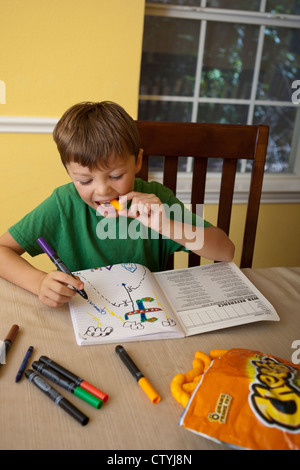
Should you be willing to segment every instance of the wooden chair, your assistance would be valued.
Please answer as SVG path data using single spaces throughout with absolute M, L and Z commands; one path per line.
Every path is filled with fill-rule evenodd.
M 195 211 L 196 204 L 204 204 L 205 187 L 208 159 L 213 158 L 223 159 L 221 183 L 220 189 L 217 226 L 229 233 L 235 179 L 238 159 L 252 160 L 252 167 L 242 252 L 240 264 L 240 268 L 251 267 L 253 255 L 262 186 L 269 130 L 267 126 L 216 124 L 137 121 L 144 153 L 143 166 L 138 176 L 148 181 L 148 156 L 164 156 L 163 184 L 171 189 L 176 195 L 176 189 L 178 162 L 178 157 L 188 156 L 194 158 L 191 198 L 192 210 Z M 200 265 L 199 257 L 191 253 L 189 257 L 189 266 Z M 167 268 L 171 269 L 170 263 Z

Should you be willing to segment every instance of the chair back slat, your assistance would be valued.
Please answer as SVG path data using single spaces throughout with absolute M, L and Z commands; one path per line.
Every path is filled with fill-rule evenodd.
M 229 233 L 231 214 L 234 188 L 237 164 L 237 159 L 226 159 L 223 163 L 222 175 L 220 191 L 219 200 L 218 218 L 217 225 L 220 228 L 228 235 Z
M 163 182 L 164 185 L 173 191 L 174 194 L 176 194 L 177 177 L 178 169 L 178 157 L 170 156 L 165 156 L 164 161 Z

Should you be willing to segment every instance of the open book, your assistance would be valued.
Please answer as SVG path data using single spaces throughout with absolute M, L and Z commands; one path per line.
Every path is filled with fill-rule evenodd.
M 69 303 L 77 344 L 84 345 L 184 337 L 219 329 L 262 320 L 280 320 L 274 308 L 233 262 L 229 263 L 220 262 L 191 268 L 152 273 L 144 266 L 132 263 L 121 264 L 76 272 L 84 283 L 89 300 L 84 299 L 78 294 Z

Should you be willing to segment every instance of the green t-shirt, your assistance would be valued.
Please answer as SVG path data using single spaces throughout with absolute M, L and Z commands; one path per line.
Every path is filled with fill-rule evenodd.
M 12 236 L 22 248 L 32 256 L 44 253 L 37 242 L 38 237 L 43 237 L 71 271 L 75 271 L 127 262 L 138 263 L 148 267 L 153 272 L 164 270 L 169 255 L 177 251 L 186 250 L 183 246 L 168 238 L 163 237 L 156 232 L 145 227 L 136 220 L 121 216 L 111 219 L 103 217 L 94 209 L 86 204 L 80 197 L 73 183 L 69 183 L 54 190 L 53 194 L 8 230 Z M 156 194 L 164 205 L 180 204 L 183 210 L 187 212 L 183 205 L 168 188 L 156 182 L 147 182 L 136 178 L 134 191 Z M 208 228 L 209 223 L 193 214 L 193 224 L 202 225 Z M 178 218 L 171 213 L 170 218 Z

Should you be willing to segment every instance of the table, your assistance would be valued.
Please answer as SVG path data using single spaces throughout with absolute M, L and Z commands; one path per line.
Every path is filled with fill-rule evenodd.
M 181 428 L 178 424 L 183 408 L 174 399 L 170 392 L 170 384 L 173 377 L 180 372 L 184 373 L 190 369 L 195 351 L 201 350 L 207 353 L 212 349 L 248 348 L 258 350 L 291 361 L 294 350 L 291 346 L 295 340 L 300 340 L 300 268 L 281 268 L 243 269 L 244 273 L 273 305 L 280 316 L 281 322 L 259 322 L 186 338 L 128 343 L 124 346 L 151 383 L 155 386 L 162 398 L 160 403 L 152 404 L 123 365 L 115 352 L 115 344 L 79 347 L 76 343 L 68 307 L 52 309 L 42 305 L 34 295 L 1 279 L 0 284 L 1 299 L 0 306 L 0 339 L 4 338 L 14 322 L 21 327 L 7 358 L 7 363 L 0 368 L 0 416 L 1 422 L 0 449 L 99 450 L 174 450 L 188 451 L 204 449 L 216 450 L 227 448 Z M 106 392 L 110 398 L 99 411 L 65 391 L 61 393 L 90 417 L 89 423 L 83 427 L 61 410 L 25 378 L 15 384 L 15 375 L 30 344 L 35 347 L 29 365 L 43 354 L 51 358 Z

